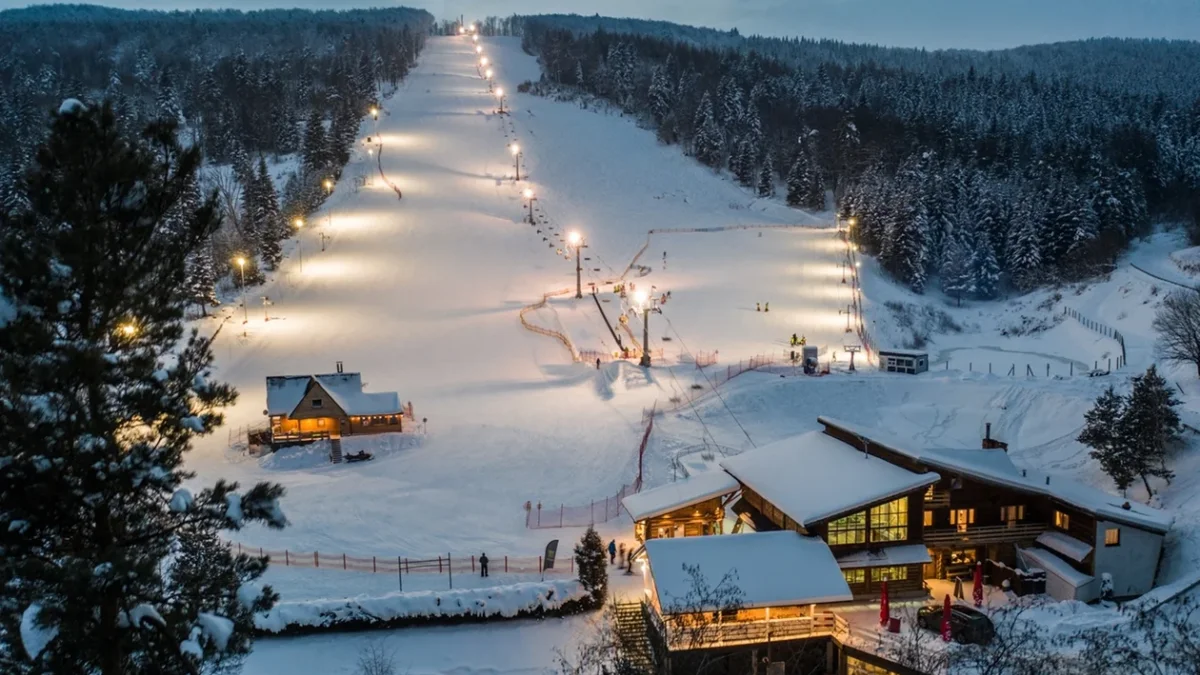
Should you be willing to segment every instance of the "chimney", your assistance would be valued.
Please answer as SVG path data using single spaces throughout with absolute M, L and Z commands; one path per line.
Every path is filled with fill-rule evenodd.
M 343 362 L 341 361 L 337 361 L 336 364 L 336 372 L 340 374 L 343 373 Z
M 991 423 L 989 422 L 985 424 L 985 440 L 990 440 L 991 438 L 990 433 L 991 427 Z
M 1049 485 L 1050 483 L 1050 477 L 1048 474 L 1045 481 L 1046 485 Z

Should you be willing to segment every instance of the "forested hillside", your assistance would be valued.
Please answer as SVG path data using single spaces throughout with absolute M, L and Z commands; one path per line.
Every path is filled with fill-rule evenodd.
M 300 10 L 163 12 L 119 10 L 79 5 L 58 5 L 0 12 L 0 105 L 0 204 L 10 212 L 27 202 L 21 179 L 34 147 L 45 135 L 50 112 L 65 98 L 111 102 L 125 132 L 139 131 L 150 121 L 164 118 L 179 123 L 183 143 L 200 147 L 207 165 L 230 164 L 233 171 L 203 171 L 192 192 L 195 201 L 214 188 L 220 193 L 226 223 L 198 259 L 189 261 L 191 294 L 201 308 L 212 301 L 215 279 L 228 273 L 233 255 L 246 255 L 250 280 L 260 277 L 259 264 L 271 270 L 280 262 L 280 241 L 291 234 L 290 221 L 315 209 L 325 197 L 324 179 L 337 180 L 362 118 L 385 90 L 399 83 L 415 62 L 433 19 L 427 12 L 405 8 L 313 12 Z M 267 160 L 296 153 L 303 156 L 279 195 L 268 172 Z
M 804 208 L 825 209 L 826 189 L 832 189 L 842 215 L 855 217 L 854 238 L 898 279 L 920 292 L 933 277 L 953 296 L 993 297 L 1005 282 L 1021 288 L 1049 281 L 1082 277 L 1104 270 L 1132 238 L 1145 231 L 1151 218 L 1200 216 L 1200 80 L 1191 66 L 1200 50 L 1196 43 L 1137 40 L 1100 40 L 1029 47 L 999 52 L 931 52 L 821 41 L 756 38 L 654 22 L 554 16 L 525 18 L 520 24 L 526 50 L 538 54 L 545 71 L 537 92 L 568 97 L 599 96 L 652 125 L 662 142 L 680 144 L 700 162 L 726 170 L 760 195 L 772 194 L 778 180 L 786 183 L 788 203 Z

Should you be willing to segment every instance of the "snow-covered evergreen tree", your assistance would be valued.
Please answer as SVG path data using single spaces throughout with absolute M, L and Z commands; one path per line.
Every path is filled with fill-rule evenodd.
M 574 548 L 575 565 L 578 571 L 578 578 L 583 587 L 590 595 L 596 606 L 602 606 L 607 597 L 608 584 L 607 565 L 608 559 L 605 553 L 603 543 L 598 534 L 590 525 L 579 542 Z
M 1145 373 L 1134 377 L 1124 416 L 1124 435 L 1134 459 L 1134 474 L 1142 479 L 1148 494 L 1153 494 L 1148 479 L 1149 475 L 1170 480 L 1175 474 L 1165 466 L 1168 450 L 1178 439 L 1182 429 L 1179 415 L 1174 409 L 1179 403 L 1172 388 L 1152 364 Z
M 266 270 L 276 270 L 282 258 L 281 241 L 291 235 L 281 216 L 278 197 L 264 158 L 260 156 L 257 173 L 254 180 L 256 197 L 255 212 L 256 229 L 259 239 L 259 248 Z
M 971 266 L 971 254 L 962 235 L 952 234 L 948 239 L 944 250 L 940 272 L 941 285 L 944 292 L 955 299 L 960 306 L 963 295 L 968 295 L 974 292 L 973 273 Z
M 323 120 L 319 111 L 315 107 L 310 114 L 305 127 L 303 143 L 303 159 L 305 168 L 310 171 L 319 173 L 325 171 L 329 164 L 330 155 L 329 150 L 329 142 L 326 137 L 326 133 Z
M 0 514 L 0 586 L 0 650 L 8 673 L 177 674 L 207 672 L 249 648 L 250 612 L 224 609 L 240 597 L 251 611 L 267 609 L 272 598 L 248 592 L 265 563 L 239 562 L 213 533 L 255 522 L 281 528 L 286 523 L 277 503 L 284 489 L 264 482 L 244 492 L 223 481 L 194 494 L 181 484 L 192 476 L 183 466 L 194 437 L 211 433 L 222 421 L 221 409 L 236 398 L 230 386 L 210 381 L 211 339 L 184 333 L 184 262 L 214 231 L 219 220 L 209 199 L 179 228 L 162 224 L 201 162 L 198 149 L 181 149 L 170 125 L 156 124 L 138 138 L 122 138 L 110 106 L 95 106 L 58 114 L 29 179 L 31 209 L 14 215 L 0 214 L 0 292 L 16 311 L 0 328 Z M 204 563 L 192 579 L 200 588 L 176 588 L 170 580 L 179 568 L 174 554 L 186 532 L 208 533 Z
M 971 282 L 973 291 L 976 297 L 983 300 L 993 299 L 997 295 L 1000 284 L 1000 269 L 990 237 L 982 230 L 977 235 L 975 245 L 971 255 Z
M 1126 424 L 1123 420 L 1126 412 L 1126 399 L 1110 387 L 1097 398 L 1094 405 L 1085 415 L 1085 423 L 1084 428 L 1076 440 L 1092 449 L 1090 455 L 1100 463 L 1106 474 L 1110 476 L 1123 495 L 1136 476 L 1137 466 L 1130 452 L 1130 447 L 1125 435 Z
M 724 142 L 724 136 L 715 119 L 712 101 L 709 93 L 705 92 L 696 113 L 694 122 L 695 136 L 693 140 L 693 152 L 698 160 L 711 167 L 719 167 L 722 157 Z
M 757 193 L 759 197 L 770 197 L 775 195 L 775 177 L 771 157 L 769 152 L 765 152 L 759 172 L 757 186 Z
M 156 101 L 158 115 L 163 119 L 178 122 L 182 122 L 182 113 L 169 69 L 163 68 L 159 80 Z
M 218 300 L 215 290 L 217 275 L 210 242 L 202 242 L 189 257 L 186 262 L 186 276 L 184 284 L 187 297 L 199 307 L 203 316 L 207 316 L 207 307 L 218 305 Z

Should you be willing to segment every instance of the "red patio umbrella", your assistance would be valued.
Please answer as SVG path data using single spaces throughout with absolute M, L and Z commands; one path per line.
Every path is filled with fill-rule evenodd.
M 983 579 L 982 566 L 981 562 L 977 562 L 974 572 L 973 587 L 973 599 L 975 607 L 981 607 L 983 603 Z
M 945 595 L 942 623 L 941 627 L 942 639 L 946 642 L 951 641 L 951 599 L 949 594 Z
M 887 580 L 885 576 L 882 581 L 881 592 L 880 625 L 883 626 L 887 626 L 890 616 L 890 611 L 888 594 Z

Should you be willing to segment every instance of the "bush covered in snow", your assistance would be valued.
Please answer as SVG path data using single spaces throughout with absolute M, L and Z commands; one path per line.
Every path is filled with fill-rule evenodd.
M 557 580 L 544 582 L 529 582 L 496 587 L 441 591 L 399 592 L 381 596 L 277 603 L 270 611 L 255 616 L 255 627 L 259 632 L 273 634 L 298 634 L 327 631 L 358 630 L 370 628 L 392 628 L 422 625 L 567 615 L 592 608 L 589 593 L 577 580 Z

